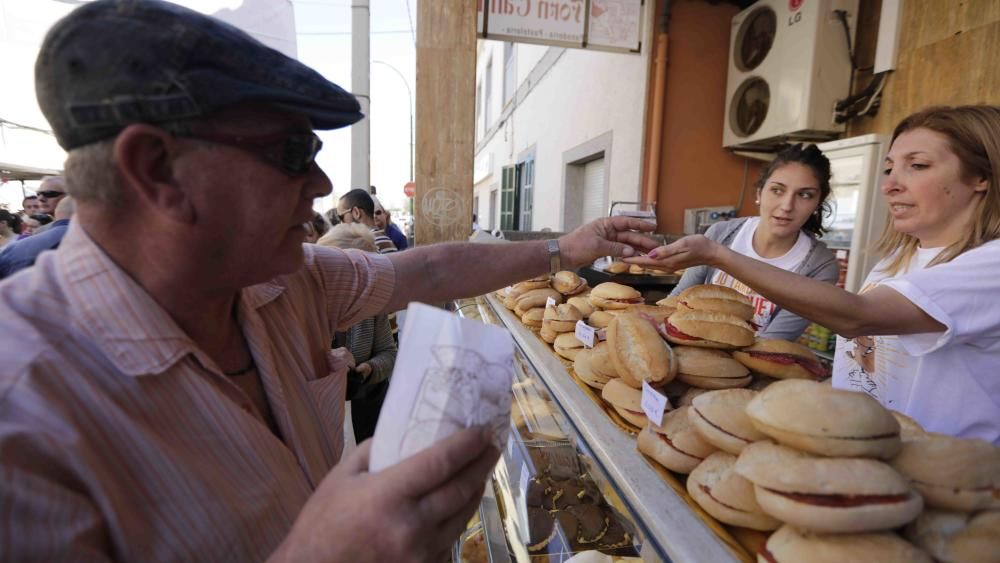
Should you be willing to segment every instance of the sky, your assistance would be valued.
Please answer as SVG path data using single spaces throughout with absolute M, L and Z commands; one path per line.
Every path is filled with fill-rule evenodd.
M 385 207 L 396 210 L 404 207 L 403 185 L 410 180 L 410 101 L 407 85 L 415 96 L 415 33 L 417 0 L 370 0 L 370 51 L 372 62 L 370 81 L 371 103 L 368 118 L 371 125 L 371 184 L 377 186 L 379 197 Z M 292 0 L 297 36 L 297 51 L 299 59 L 345 89 L 351 92 L 351 0 Z M 10 39 L 19 47 L 36 49 L 46 29 L 41 25 L 29 28 L 24 25 L 23 11 L 29 9 L 36 13 L 39 23 L 53 20 L 79 2 L 75 0 L 0 0 L 9 18 L 21 11 L 22 19 L 8 21 L 9 27 L 0 31 L 0 39 Z M 319 132 L 325 146 L 317 160 L 333 182 L 334 191 L 331 196 L 317 201 L 315 207 L 322 212 L 334 206 L 336 198 L 356 186 L 351 186 L 351 137 L 349 128 L 331 132 Z M 32 55 L 15 62 L 9 48 L 7 53 L 0 53 L 0 62 L 6 70 L 7 81 L 0 86 L 0 117 L 34 125 L 41 119 L 37 108 L 21 108 L 24 97 L 31 103 L 33 96 L 21 96 L 16 101 L 14 94 L 24 90 L 16 85 L 31 80 Z M 255 0 L 176 0 L 181 4 L 209 13 L 221 10 L 238 10 L 241 5 Z M 21 190 L 4 189 L 2 195 L 17 195 Z M 12 208 L 20 208 L 20 198 L 18 194 Z

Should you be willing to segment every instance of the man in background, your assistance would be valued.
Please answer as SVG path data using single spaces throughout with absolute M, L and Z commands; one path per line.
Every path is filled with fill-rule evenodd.
M 37 195 L 27 195 L 22 202 L 22 212 L 25 217 L 40 213 L 40 209 Z
M 61 199 L 66 196 L 66 184 L 63 178 L 58 176 L 52 176 L 44 179 L 36 193 L 39 206 L 38 212 L 47 214 L 54 215 L 56 207 Z
M 72 197 L 61 197 L 58 205 L 55 210 L 55 221 L 47 225 L 45 231 L 36 230 L 35 234 L 10 244 L 0 256 L 0 279 L 4 279 L 23 269 L 32 266 L 42 252 L 58 248 L 67 230 L 72 216 L 76 210 Z
M 357 188 L 348 192 L 339 199 L 336 214 L 341 223 L 362 223 L 370 229 L 374 237 L 379 252 L 383 254 L 396 252 L 398 249 L 382 228 L 377 227 L 375 220 L 375 205 L 373 197 L 365 190 Z

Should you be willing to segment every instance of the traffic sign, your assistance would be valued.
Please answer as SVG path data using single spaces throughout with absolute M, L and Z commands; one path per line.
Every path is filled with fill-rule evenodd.
M 407 182 L 404 186 L 404 192 L 407 197 L 411 197 L 415 196 L 416 186 L 415 182 Z

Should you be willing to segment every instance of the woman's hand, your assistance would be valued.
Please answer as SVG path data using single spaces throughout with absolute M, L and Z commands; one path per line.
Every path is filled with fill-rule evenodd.
M 668 245 L 653 249 L 647 255 L 625 258 L 625 262 L 663 270 L 670 272 L 689 267 L 705 265 L 717 266 L 721 253 L 727 250 L 724 246 L 701 235 L 691 235 L 682 238 Z

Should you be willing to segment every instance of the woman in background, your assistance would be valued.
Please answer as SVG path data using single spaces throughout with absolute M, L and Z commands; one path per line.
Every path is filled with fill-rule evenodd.
M 628 262 L 668 269 L 707 264 L 733 275 L 779 305 L 827 327 L 840 334 L 834 363 L 833 386 L 866 392 L 888 407 L 914 418 L 928 431 L 1000 443 L 1000 298 L 1000 161 L 1000 106 L 933 107 L 906 117 L 895 129 L 885 163 L 881 192 L 888 204 L 890 221 L 876 249 L 883 257 L 867 278 L 859 295 L 832 286 L 796 276 L 741 255 L 703 236 L 689 236 Z
M 344 355 L 349 366 L 347 398 L 351 403 L 351 414 L 356 442 L 360 443 L 373 435 L 380 411 L 387 391 L 397 352 L 390 325 L 387 315 L 376 315 L 354 325 L 345 332 L 335 335 L 334 349 L 346 348 L 338 354 Z M 335 226 L 316 243 L 320 245 L 371 252 L 377 252 L 373 234 L 365 225 L 343 223 Z
M 835 283 L 840 275 L 835 255 L 817 238 L 824 233 L 822 218 L 830 214 L 829 197 L 831 193 L 829 161 L 815 145 L 794 145 L 778 153 L 775 158 L 763 171 L 756 185 L 756 202 L 759 208 L 759 216 L 740 218 L 713 224 L 704 236 L 741 254 L 775 267 L 824 282 Z M 691 286 L 702 284 L 722 285 L 736 290 L 748 297 L 755 311 L 753 322 L 761 337 L 795 341 L 809 325 L 809 321 L 781 307 L 752 289 L 746 283 L 724 271 L 707 265 L 687 269 L 671 295 L 676 295 Z

